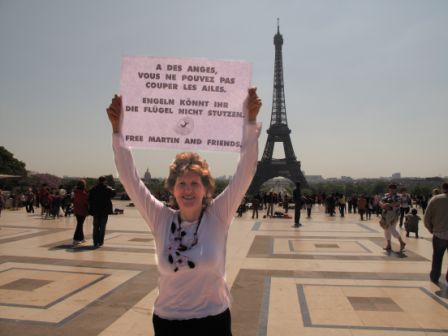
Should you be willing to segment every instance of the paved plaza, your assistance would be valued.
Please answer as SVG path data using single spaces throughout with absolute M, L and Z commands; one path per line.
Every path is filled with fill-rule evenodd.
M 232 316 L 234 336 L 295 335 L 325 336 L 378 335 L 448 335 L 448 296 L 447 285 L 443 275 L 438 286 L 428 280 L 432 251 L 431 236 L 420 222 L 420 239 L 406 238 L 406 250 L 404 254 L 387 254 L 382 248 L 385 242 L 376 217 L 362 222 L 356 214 L 349 214 L 344 218 L 327 216 L 317 205 L 310 220 L 302 213 L 304 227 L 294 228 L 292 219 L 251 219 L 250 212 L 235 218 L 229 234 L 227 257 L 227 277 L 233 297 Z M 2 212 L 0 224 L 0 335 L 22 336 L 27 335 L 90 335 L 113 336 L 153 335 L 151 318 L 153 302 L 157 294 L 157 274 L 153 238 L 137 211 L 122 202 L 115 202 L 114 206 L 125 210 L 123 215 L 110 216 L 104 246 L 96 250 L 91 247 L 92 218 L 88 217 L 85 226 L 87 243 L 74 249 L 71 245 L 75 222 L 74 217 L 44 220 L 39 215 L 29 215 L 23 210 Z M 443 274 L 448 267 L 445 259 Z

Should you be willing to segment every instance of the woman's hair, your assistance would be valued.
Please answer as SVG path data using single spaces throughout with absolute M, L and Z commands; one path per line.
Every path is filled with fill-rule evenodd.
M 206 195 L 204 201 L 207 206 L 210 202 L 212 198 L 215 188 L 215 179 L 211 176 L 207 162 L 200 157 L 197 153 L 191 152 L 183 152 L 178 154 L 177 154 L 175 159 L 169 168 L 169 175 L 165 183 L 165 187 L 169 192 L 173 191 L 177 178 L 188 172 L 192 172 L 198 174 L 201 178 L 201 180 L 206 190 Z
M 80 180 L 77 182 L 77 186 L 76 184 L 77 189 L 84 190 L 86 190 L 86 181 L 84 180 Z

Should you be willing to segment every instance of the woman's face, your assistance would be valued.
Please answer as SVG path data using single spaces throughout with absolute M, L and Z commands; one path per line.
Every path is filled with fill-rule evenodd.
M 202 207 L 202 201 L 206 194 L 206 189 L 202 182 L 201 178 L 196 172 L 187 171 L 182 175 L 177 177 L 176 182 L 173 189 L 173 194 L 181 211 L 184 210 L 194 210 L 199 211 Z

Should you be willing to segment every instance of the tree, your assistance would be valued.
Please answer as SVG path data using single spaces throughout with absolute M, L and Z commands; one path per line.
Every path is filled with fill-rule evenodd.
M 0 174 L 27 176 L 27 172 L 25 167 L 25 163 L 15 158 L 13 154 L 4 147 L 0 145 Z
M 51 174 L 45 173 L 40 173 L 36 174 L 32 174 L 27 178 L 22 180 L 21 185 L 24 187 L 31 186 L 37 188 L 35 189 L 39 188 L 43 183 L 47 184 L 49 188 L 58 188 L 61 183 L 61 179 L 57 176 Z

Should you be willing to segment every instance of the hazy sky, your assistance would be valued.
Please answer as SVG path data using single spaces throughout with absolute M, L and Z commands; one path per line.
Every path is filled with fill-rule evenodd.
M 253 62 L 253 81 L 264 104 L 259 118 L 264 124 L 260 145 L 260 158 L 264 148 L 271 112 L 274 63 L 274 38 L 278 16 L 284 41 L 283 51 L 286 109 L 295 153 L 306 175 L 368 177 L 389 176 L 396 171 L 405 176 L 448 176 L 447 134 L 448 110 L 448 1 L 442 0 L 276 0 L 221 1 L 209 0 L 122 1 L 96 0 L 0 0 L 0 143 L 26 164 L 27 169 L 59 175 L 94 177 L 103 174 L 116 174 L 111 147 L 111 130 L 105 111 L 113 94 L 119 90 L 121 60 L 124 55 L 144 55 L 174 57 L 195 57 Z M 134 155 L 141 175 L 148 167 L 153 176 L 166 176 L 175 152 L 155 150 L 135 150 Z M 215 176 L 232 174 L 237 160 L 236 154 L 204 153 Z M 282 157 L 283 151 L 278 144 L 275 156 Z

